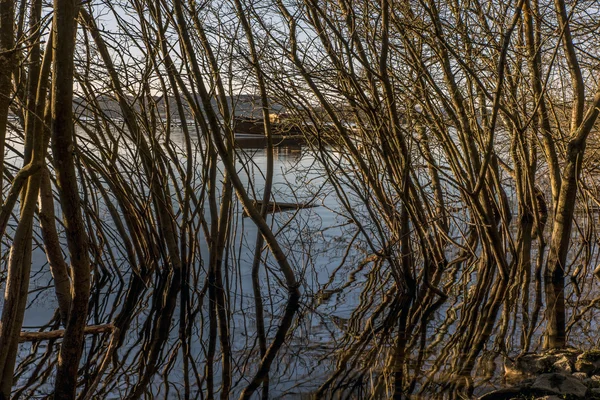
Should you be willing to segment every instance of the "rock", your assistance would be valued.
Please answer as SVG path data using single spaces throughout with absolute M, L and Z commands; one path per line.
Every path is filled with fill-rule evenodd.
M 509 400 L 519 398 L 519 399 L 530 394 L 530 388 L 535 379 L 525 379 L 515 386 L 507 387 L 492 391 L 480 397 L 479 396 L 479 400 Z
M 554 365 L 560 358 L 560 356 L 555 354 L 547 354 L 539 357 L 534 364 L 536 369 L 531 372 L 535 374 L 553 372 L 554 370 Z
M 585 383 L 585 380 L 589 378 L 588 377 L 586 373 L 580 372 L 576 372 L 571 375 L 576 378 Z
M 542 373 L 553 372 L 553 364 L 559 360 L 560 356 L 555 354 L 528 354 L 513 360 L 505 359 L 504 366 L 505 378 L 513 382 L 519 381 L 521 379 Z
M 595 362 L 600 361 L 600 350 L 596 349 L 592 349 L 594 350 L 589 350 L 582 353 L 580 356 L 590 361 Z
M 594 367 L 593 363 L 584 360 L 580 360 L 578 359 L 575 364 L 575 367 L 576 371 L 588 374 L 590 374 L 594 371 L 595 367 Z
M 535 376 L 540 374 L 553 372 L 568 373 L 572 373 L 577 356 L 581 354 L 581 351 L 572 348 L 556 349 L 547 351 L 541 354 L 525 354 L 513 360 L 506 358 L 504 364 L 505 377 L 508 381 L 515 382 L 525 377 Z
M 519 387 L 508 387 L 510 388 L 505 388 L 493 391 L 486 394 L 478 398 L 478 400 L 507 400 L 515 398 L 518 398 L 523 395 L 522 389 Z
M 553 363 L 553 369 L 552 367 L 553 372 L 557 372 L 567 374 L 569 374 L 573 372 L 573 367 L 571 361 L 565 356 L 561 356 L 557 361 Z
M 581 353 L 577 358 L 575 364 L 575 369 L 580 372 L 584 372 L 588 374 L 592 374 L 600 371 L 600 351 L 596 350 L 591 350 Z
M 511 361 L 505 361 L 504 366 L 504 378 L 508 384 L 516 383 L 523 379 L 526 375 L 521 369 L 516 367 L 515 363 Z
M 570 375 L 566 375 L 558 373 L 548 373 L 537 376 L 531 387 L 532 390 L 548 394 L 553 394 L 561 396 L 569 396 L 577 398 L 584 398 L 588 389 L 583 383 L 576 378 Z
M 600 376 L 596 375 L 594 375 L 589 378 L 588 379 L 589 383 L 587 383 L 588 386 L 592 388 L 600 388 Z

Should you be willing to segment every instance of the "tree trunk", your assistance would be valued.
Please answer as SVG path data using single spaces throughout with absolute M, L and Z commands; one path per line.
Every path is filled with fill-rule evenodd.
M 585 148 L 584 144 L 575 147 L 571 142 L 568 147 L 568 162 L 564 169 L 560 195 L 557 205 L 550 246 L 550 251 L 545 276 L 546 311 L 547 325 L 545 335 L 545 347 L 550 349 L 564 347 L 566 343 L 565 321 L 564 274 L 570 242 L 577 191 L 577 186 L 583 153 Z
M 88 241 L 82 216 L 75 168 L 73 136 L 74 132 L 72 110 L 73 99 L 74 55 L 76 26 L 79 4 L 78 0 L 54 0 L 54 58 L 52 88 L 52 149 L 63 216 L 71 265 L 72 291 L 72 303 L 60 352 L 56 376 L 55 399 L 74 399 L 76 395 L 77 374 L 83 346 L 84 332 L 87 319 L 88 303 L 90 292 L 90 265 L 88 251 Z
M 9 106 L 11 99 L 11 77 L 15 62 L 13 49 L 14 45 L 14 8 L 15 0 L 0 0 L 0 189 L 3 189 L 3 181 L 5 144 Z M 0 202 L 3 202 L 3 193 L 0 197 Z
M 47 82 L 51 52 L 47 52 L 44 58 L 44 68 L 39 69 L 39 44 L 34 40 L 30 56 L 30 61 L 32 65 L 29 78 L 26 114 L 25 144 L 24 151 L 26 164 L 19 173 L 24 175 L 23 186 L 15 181 L 13 184 L 14 194 L 20 191 L 22 200 L 20 211 L 20 217 L 11 247 L 7 271 L 7 279 L 0 331 L 0 398 L 9 398 L 11 393 L 13 377 L 13 373 L 18 351 L 19 336 L 27 303 L 31 265 L 32 237 L 34 216 L 41 178 L 39 172 L 44 160 L 46 143 L 43 137 L 43 124 L 39 117 L 44 114 L 46 102 Z M 33 25 L 37 24 L 41 10 L 41 0 L 32 4 L 31 19 Z M 8 208 L 13 209 L 14 202 Z
M 39 216 L 44 246 L 53 279 L 62 323 L 66 326 L 71 305 L 72 300 L 71 293 L 71 286 L 68 266 L 63 257 L 62 253 L 61 246 L 55 224 L 54 201 L 49 173 L 46 167 L 42 172 L 42 178 L 39 196 Z

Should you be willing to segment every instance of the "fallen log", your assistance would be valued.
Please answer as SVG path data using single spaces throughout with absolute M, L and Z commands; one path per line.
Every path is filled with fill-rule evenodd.
M 274 213 L 283 211 L 315 207 L 316 205 L 309 203 L 292 203 L 276 202 L 270 201 L 267 206 L 267 213 Z M 256 200 L 252 202 L 254 206 L 259 209 L 262 207 L 262 201 Z M 244 209 L 243 216 L 248 217 L 246 212 Z
M 24 331 L 20 332 L 20 336 L 19 343 L 26 342 L 48 340 L 63 338 L 65 330 L 63 328 L 58 330 L 49 331 L 41 332 L 32 332 Z M 88 326 L 84 328 L 84 335 L 97 334 L 111 332 L 116 328 L 113 324 L 104 324 L 102 325 L 94 325 Z

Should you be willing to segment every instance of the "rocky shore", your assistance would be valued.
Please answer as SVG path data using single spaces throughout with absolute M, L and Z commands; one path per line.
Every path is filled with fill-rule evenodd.
M 600 350 L 593 350 L 585 351 L 567 348 L 569 349 L 554 350 L 542 353 L 524 355 L 514 360 L 506 360 L 504 365 L 505 379 L 511 386 L 488 393 L 480 397 L 480 400 L 497 400 L 524 399 L 549 400 L 568 399 L 572 400 L 581 399 L 600 399 Z

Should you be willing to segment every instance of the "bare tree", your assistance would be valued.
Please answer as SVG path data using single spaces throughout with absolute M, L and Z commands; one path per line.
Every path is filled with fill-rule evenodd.
M 53 390 L 55 398 L 118 396 L 131 399 L 144 397 L 269 398 L 294 390 L 279 378 L 307 370 L 299 387 L 321 397 L 351 396 L 363 389 L 372 397 L 406 398 L 411 395 L 469 397 L 484 378 L 476 372 L 500 355 L 534 351 L 542 346 L 533 340 L 545 330 L 545 348 L 562 348 L 594 312 L 592 265 L 598 262 L 594 208 L 600 203 L 595 184 L 595 132 L 600 96 L 595 76 L 598 51 L 590 44 L 598 39 L 592 2 L 525 0 L 489 3 L 473 0 L 466 8 L 460 1 L 234 0 L 223 2 L 117 0 L 82 4 L 73 0 L 56 0 L 51 9 L 40 2 L 0 2 L 0 132 L 1 174 L 9 182 L 0 213 L 1 239 L 9 245 L 0 335 L 1 398 L 33 396 Z M 35 291 L 55 290 L 57 313 L 39 332 L 22 332 L 26 308 L 37 300 L 29 288 L 41 248 L 54 282 Z M 249 121 L 266 145 L 257 158 L 241 146 L 237 134 L 243 101 L 252 103 Z M 313 190 L 310 205 L 322 201 L 323 209 L 274 215 L 282 186 L 289 197 Z M 301 140 L 301 160 L 287 177 L 277 166 L 277 140 Z M 313 347 L 313 328 L 331 340 Z M 335 314 L 343 296 L 352 296 L 341 317 Z M 328 216 L 322 233 L 316 220 L 322 214 Z

